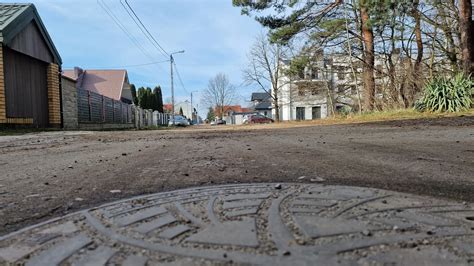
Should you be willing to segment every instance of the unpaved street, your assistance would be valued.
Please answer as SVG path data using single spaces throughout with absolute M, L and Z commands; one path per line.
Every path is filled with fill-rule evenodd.
M 110 201 L 142 194 L 195 186 L 213 184 L 259 182 L 315 182 L 327 184 L 342 184 L 372 187 L 470 202 L 474 202 L 474 116 L 433 120 L 404 121 L 325 126 L 314 125 L 298 127 L 292 126 L 193 127 L 177 130 L 96 132 L 56 132 L 0 137 L 0 235 L 7 233 L 31 224 Z

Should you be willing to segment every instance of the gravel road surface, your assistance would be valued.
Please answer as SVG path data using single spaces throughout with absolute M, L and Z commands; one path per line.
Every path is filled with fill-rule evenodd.
M 85 132 L 50 132 L 0 137 L 0 236 L 29 225 L 108 202 L 133 196 L 198 186 L 220 184 L 274 182 L 311 183 L 369 187 L 456 200 L 460 202 L 474 202 L 474 116 L 451 118 L 412 120 L 339 125 L 316 125 L 298 124 L 212 127 L 200 126 L 174 130 Z

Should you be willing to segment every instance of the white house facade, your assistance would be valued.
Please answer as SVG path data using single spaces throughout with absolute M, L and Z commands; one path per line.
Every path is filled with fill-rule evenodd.
M 331 116 L 333 112 L 337 112 L 346 106 L 350 108 L 357 107 L 362 94 L 361 88 L 363 88 L 361 79 L 362 65 L 353 57 L 353 64 L 350 57 L 346 55 L 334 55 L 324 56 L 321 52 L 317 60 L 310 63 L 298 77 L 292 77 L 285 75 L 281 75 L 279 81 L 281 85 L 277 95 L 280 112 L 280 117 L 282 121 L 304 120 L 310 120 L 323 119 Z M 284 69 L 289 67 L 290 61 L 284 61 L 282 65 Z M 273 104 L 272 114 L 275 115 L 275 105 Z

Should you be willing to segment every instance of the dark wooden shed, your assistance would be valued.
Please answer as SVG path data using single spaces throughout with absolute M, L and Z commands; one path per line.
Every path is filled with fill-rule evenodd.
M 30 4 L 0 4 L 0 124 L 15 124 L 30 125 L 36 127 L 56 127 L 61 125 L 61 107 L 60 82 L 61 58 L 44 26 L 34 5 Z

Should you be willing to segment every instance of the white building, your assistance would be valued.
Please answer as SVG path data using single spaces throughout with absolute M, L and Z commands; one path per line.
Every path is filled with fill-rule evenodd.
M 187 118 L 191 119 L 192 118 L 192 114 L 193 112 L 191 108 L 191 104 L 190 101 L 186 100 L 181 102 L 175 103 L 175 113 L 178 114 L 179 114 L 181 108 L 183 112 L 183 115 Z
M 290 77 L 286 75 L 282 75 L 279 81 L 282 85 L 277 93 L 280 112 L 281 121 L 302 120 L 310 120 L 326 118 L 331 115 L 333 111 L 336 112 L 345 106 L 356 106 L 359 100 L 359 96 L 363 93 L 359 90 L 363 87 L 360 80 L 362 69 L 361 64 L 354 59 L 352 66 L 349 57 L 345 55 L 332 55 L 325 57 L 321 54 L 296 77 Z M 283 68 L 289 68 L 289 61 L 283 61 Z M 275 115 L 275 106 L 273 105 L 272 114 Z

